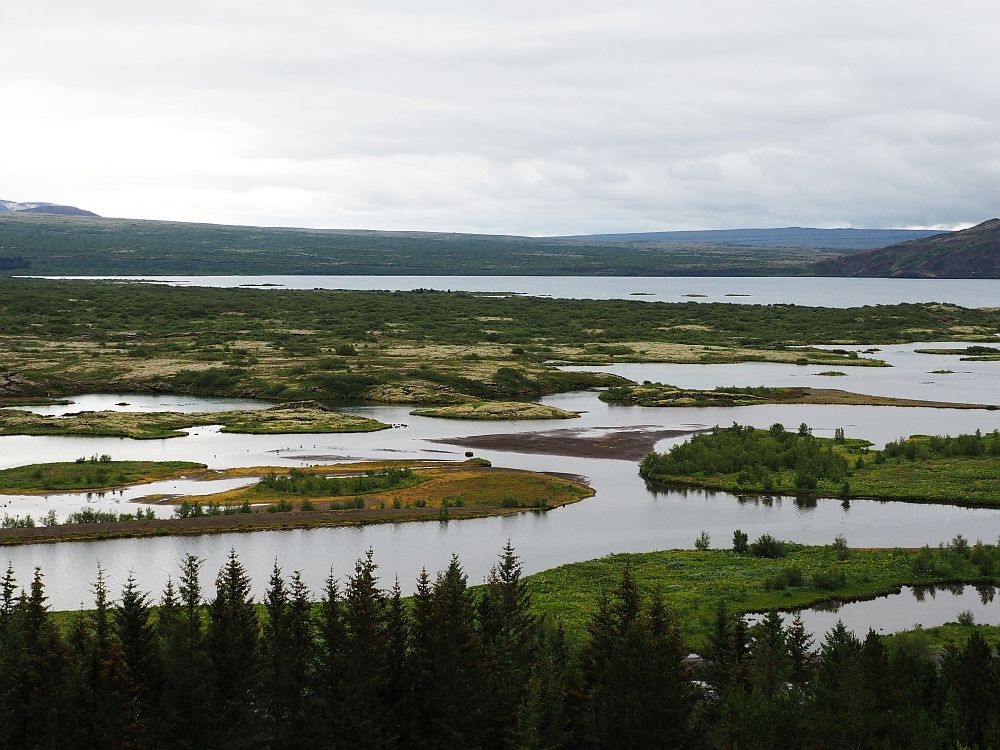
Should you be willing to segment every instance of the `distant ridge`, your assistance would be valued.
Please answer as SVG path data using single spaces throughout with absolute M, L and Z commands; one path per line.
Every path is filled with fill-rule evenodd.
M 941 234 L 938 230 L 879 229 L 785 227 L 717 230 L 702 230 L 582 235 L 558 238 L 570 240 L 612 242 L 699 242 L 729 245 L 744 245 L 762 247 L 785 247 L 840 250 L 856 250 L 869 249 Z
M 18 202 L 0 199 L 0 212 L 13 212 L 20 213 L 88 217 L 99 217 L 96 213 L 73 206 L 43 202 Z
M 989 279 L 1000 278 L 1000 219 L 994 218 L 967 229 L 842 256 L 817 263 L 813 269 L 820 275 L 849 277 Z

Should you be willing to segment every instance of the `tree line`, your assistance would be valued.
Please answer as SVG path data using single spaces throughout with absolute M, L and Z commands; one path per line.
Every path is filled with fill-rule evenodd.
M 519 560 L 508 543 L 483 586 L 471 589 L 457 557 L 436 578 L 422 571 L 413 596 L 404 600 L 398 583 L 384 591 L 371 552 L 361 559 L 342 587 L 331 574 L 316 601 L 297 572 L 286 578 L 276 564 L 260 604 L 252 600 L 250 579 L 234 551 L 219 571 L 213 592 L 202 592 L 200 560 L 189 554 L 155 606 L 131 576 L 114 603 L 100 571 L 94 586 L 94 608 L 65 620 L 47 610 L 43 574 L 36 568 L 27 590 L 20 591 L 12 569 L 0 581 L 0 747 L 21 748 L 493 748 L 504 750 L 591 748 L 810 747 L 995 747 L 999 735 L 994 695 L 1000 684 L 1000 661 L 976 632 L 963 647 L 949 650 L 940 664 L 908 640 L 888 645 L 872 633 L 861 643 L 840 624 L 817 650 L 797 618 L 787 628 L 775 612 L 753 627 L 720 607 L 706 660 L 689 659 L 670 610 L 659 593 L 644 595 L 627 566 L 615 588 L 601 596 L 583 639 L 574 639 L 535 613 Z

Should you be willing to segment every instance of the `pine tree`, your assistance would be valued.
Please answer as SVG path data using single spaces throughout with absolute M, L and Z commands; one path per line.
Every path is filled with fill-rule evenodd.
M 337 747 L 344 733 L 343 721 L 344 703 L 342 695 L 342 684 L 344 665 L 345 638 L 342 603 L 337 581 L 331 571 L 326 578 L 323 595 L 320 602 L 319 623 L 318 661 L 316 678 L 317 712 L 315 723 L 324 738 Z
M 357 561 L 354 574 L 348 578 L 343 604 L 344 645 L 341 655 L 342 670 L 340 691 L 343 704 L 340 722 L 344 740 L 349 746 L 384 747 L 392 743 L 392 730 L 386 716 L 385 699 L 388 689 L 388 640 L 386 626 L 387 607 L 385 594 L 378 586 L 377 567 L 373 559 L 373 551 L 369 548 L 365 557 Z
M 216 747 L 253 747 L 258 741 L 257 712 L 254 699 L 259 677 L 259 647 L 260 627 L 251 594 L 250 580 L 236 553 L 234 548 L 216 578 L 216 595 L 210 603 L 207 636 L 208 655 L 212 666 L 212 690 Z M 230 727 L 240 727 L 239 733 L 231 733 Z
M 525 690 L 525 695 L 516 717 L 516 732 L 514 746 L 517 750 L 567 750 L 574 747 L 572 731 L 571 710 L 567 693 L 572 682 L 569 668 L 563 628 L 559 626 L 544 637 Z
M 630 570 L 626 567 L 612 600 L 603 599 L 590 627 L 591 638 L 583 654 L 584 675 L 592 703 L 594 735 L 599 746 L 639 748 L 683 748 L 690 743 L 690 721 L 694 698 L 683 662 L 684 652 L 680 637 L 660 598 L 656 597 L 644 613 L 638 589 Z
M 444 572 L 439 574 L 432 589 L 429 641 L 430 651 L 430 679 L 426 689 L 433 708 L 426 728 L 434 746 L 477 748 L 483 745 L 485 729 L 482 712 L 487 690 L 484 651 L 481 636 L 476 628 L 474 601 L 467 585 L 467 578 L 457 557 L 453 556 Z
M 772 699 L 785 683 L 790 671 L 786 637 L 781 616 L 775 611 L 771 609 L 757 626 L 750 649 L 750 656 L 755 684 L 765 698 Z
M 175 594 L 173 583 L 169 579 L 162 599 L 157 621 L 157 634 L 162 644 L 164 669 L 160 704 L 155 721 L 155 732 L 158 746 L 194 749 L 208 746 L 211 723 L 211 687 L 209 683 L 211 668 L 205 640 L 200 574 L 202 560 L 189 554 L 182 561 L 180 583 Z
M 134 576 L 131 572 L 122 591 L 121 600 L 114 614 L 117 638 L 121 645 L 122 657 L 135 685 L 135 710 L 139 721 L 145 726 L 151 726 L 154 717 L 155 709 L 159 702 L 162 678 L 162 667 L 159 643 L 151 619 L 152 611 L 148 595 L 139 591 Z
M 790 663 L 790 671 L 789 678 L 792 684 L 800 690 L 804 690 L 810 679 L 813 672 L 815 660 L 814 640 L 806 630 L 800 614 L 796 613 L 786 632 L 786 640 Z
M 488 665 L 490 703 L 487 707 L 488 735 L 494 747 L 506 747 L 511 744 L 516 729 L 515 718 L 517 710 L 523 701 L 526 687 L 537 652 L 541 633 L 541 619 L 531 611 L 531 599 L 527 584 L 521 577 L 522 566 L 509 540 L 487 580 L 479 608 L 481 628 Z

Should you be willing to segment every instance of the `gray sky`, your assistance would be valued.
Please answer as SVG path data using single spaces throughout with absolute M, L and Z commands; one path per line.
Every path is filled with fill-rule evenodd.
M 47 0 L 6 4 L 0 16 L 0 140 L 0 199 L 69 202 L 105 215 L 253 224 L 545 234 L 759 226 L 957 226 L 1000 215 L 1000 44 L 1000 5 L 982 0 L 773 0 L 543 1 L 313 2 Z

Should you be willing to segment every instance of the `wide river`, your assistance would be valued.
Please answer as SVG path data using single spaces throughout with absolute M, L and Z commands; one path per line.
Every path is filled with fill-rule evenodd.
M 1000 307 L 1000 280 L 898 279 L 861 279 L 797 277 L 627 277 L 510 276 L 307 276 L 236 276 L 48 277 L 53 278 L 96 278 L 159 282 L 174 285 L 227 288 L 254 287 L 269 289 L 331 289 L 403 291 L 422 289 L 502 293 L 506 292 L 542 297 L 595 299 L 622 299 L 671 302 L 718 302 L 748 304 L 793 304 L 813 306 L 842 307 L 902 303 L 943 302 L 969 307 Z
M 802 543 L 828 543 L 841 533 L 855 546 L 935 545 L 960 533 L 970 540 L 996 541 L 1000 528 L 1000 511 L 895 502 L 747 498 L 726 493 L 651 491 L 640 478 L 633 461 L 576 458 L 502 451 L 476 451 L 500 466 L 573 473 L 586 477 L 598 493 L 593 498 L 548 512 L 463 521 L 373 525 L 359 528 L 301 530 L 8 547 L 0 553 L 12 562 L 23 581 L 35 564 L 43 567 L 52 606 L 72 609 L 86 602 L 99 562 L 116 590 L 131 569 L 144 588 L 158 593 L 187 551 L 204 558 L 207 587 L 229 551 L 235 547 L 254 579 L 259 594 L 275 560 L 287 571 L 301 569 L 308 585 L 317 590 L 330 569 L 343 577 L 368 547 L 373 548 L 386 585 L 396 576 L 408 591 L 422 566 L 438 571 L 457 553 L 473 583 L 483 580 L 504 542 L 511 539 L 529 572 L 616 552 L 690 547 L 701 529 L 719 546 L 729 546 L 734 528 L 744 529 L 752 538 L 764 532 Z M 0 467 L 108 453 L 116 459 L 180 459 L 206 462 L 216 468 L 268 464 L 289 466 L 346 460 L 390 458 L 462 459 L 465 449 L 446 440 L 489 433 L 517 433 L 572 428 L 587 434 L 638 427 L 685 428 L 737 422 L 763 427 L 779 421 L 792 428 L 807 422 L 818 435 L 831 435 L 837 427 L 880 444 L 906 434 L 990 431 L 1000 428 L 1000 411 L 878 407 L 778 406 L 661 409 L 607 406 L 591 391 L 548 396 L 543 403 L 583 412 L 581 419 L 567 421 L 474 423 L 411 416 L 406 406 L 352 406 L 344 409 L 400 426 L 377 433 L 279 436 L 222 434 L 216 427 L 194 428 L 188 437 L 149 441 L 106 438 L 0 437 Z M 999 362 L 960 362 L 958 357 L 915 354 L 911 345 L 884 347 L 875 355 L 895 365 L 891 368 L 845 368 L 846 377 L 820 377 L 825 367 L 758 364 L 697 366 L 623 365 L 606 368 L 637 380 L 662 380 L 688 386 L 790 384 L 838 387 L 887 395 L 1000 404 Z M 85 408 L 158 409 L 245 409 L 253 403 L 187 397 L 162 399 L 124 394 L 80 396 L 73 405 L 40 409 L 55 415 Z M 60 516 L 83 505 L 124 511 L 138 490 L 124 495 L 5 499 L 19 512 L 55 510 Z M 936 369 L 954 369 L 954 375 L 930 375 Z M 661 450 L 682 437 L 658 443 Z M 180 482 L 176 491 L 191 490 Z

